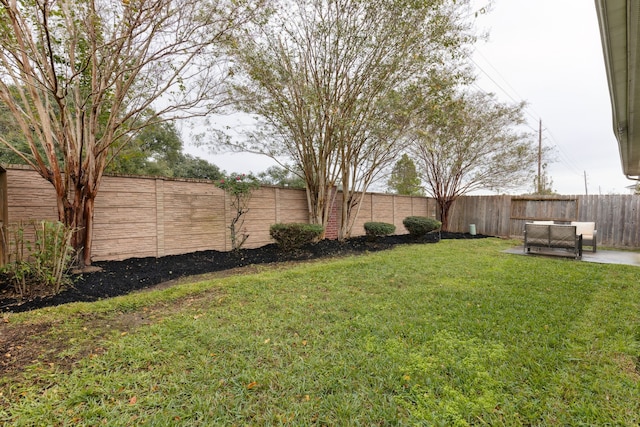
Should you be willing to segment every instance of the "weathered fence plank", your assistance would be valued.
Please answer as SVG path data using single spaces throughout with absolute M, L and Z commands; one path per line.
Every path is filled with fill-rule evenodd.
M 599 245 L 617 247 L 640 248 L 640 195 L 570 195 L 564 196 L 525 197 L 521 196 L 466 196 L 458 198 L 453 206 L 450 221 L 450 231 L 467 232 L 470 224 L 476 224 L 477 233 L 505 237 L 522 238 L 525 222 L 535 220 L 576 221 L 594 221 L 598 230 Z

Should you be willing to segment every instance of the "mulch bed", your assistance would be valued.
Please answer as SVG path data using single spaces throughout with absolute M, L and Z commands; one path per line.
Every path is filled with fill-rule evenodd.
M 7 283 L 0 283 L 0 312 L 21 312 L 73 302 L 89 302 L 126 294 L 134 291 L 148 288 L 183 277 L 227 270 L 252 265 L 308 260 L 377 251 L 389 249 L 401 244 L 434 243 L 442 239 L 477 239 L 491 236 L 444 232 L 430 234 L 419 240 L 414 239 L 408 235 L 397 235 L 384 237 L 371 241 L 365 237 L 355 237 L 342 242 L 335 240 L 324 240 L 304 247 L 294 252 L 283 252 L 274 243 L 255 249 L 243 249 L 234 252 L 204 251 L 161 257 L 133 258 L 122 261 L 94 262 L 94 266 L 99 267 L 100 271 L 75 275 L 73 284 L 57 295 L 43 297 L 39 296 L 21 301 L 15 298 L 12 287 Z

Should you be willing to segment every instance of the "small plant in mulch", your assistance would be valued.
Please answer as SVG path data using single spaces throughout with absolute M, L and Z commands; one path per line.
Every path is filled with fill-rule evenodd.
M 234 173 L 225 178 L 220 180 L 216 185 L 227 193 L 229 197 L 232 214 L 233 215 L 229 226 L 232 250 L 237 250 L 241 248 L 250 235 L 243 228 L 245 216 L 249 209 L 248 205 L 253 192 L 259 188 L 260 184 L 257 178 L 252 175 L 238 174 Z

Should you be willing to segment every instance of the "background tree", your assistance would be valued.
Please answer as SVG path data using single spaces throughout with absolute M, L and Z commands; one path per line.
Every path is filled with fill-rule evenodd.
M 171 165 L 174 165 L 181 154 L 183 144 L 180 136 L 173 122 L 163 122 L 159 121 L 141 129 L 135 138 L 122 147 L 115 143 L 109 148 L 118 152 L 106 167 L 104 172 L 123 174 L 157 176 L 172 176 Z
M 220 168 L 204 159 L 187 154 L 181 153 L 176 162 L 172 167 L 173 177 L 180 178 L 187 178 L 202 179 L 215 180 L 219 179 L 225 175 L 224 171 L 220 170 Z
M 114 143 L 111 149 L 118 152 L 105 167 L 105 173 L 152 176 L 204 179 L 216 180 L 222 178 L 224 172 L 217 166 L 205 160 L 183 152 L 184 145 L 181 136 L 173 122 L 159 122 L 146 127 L 131 141 L 123 147 L 118 147 Z M 22 153 L 28 153 L 29 147 L 24 136 L 12 117 L 5 105 L 0 103 L 0 134 Z M 0 164 L 25 164 L 25 160 L 5 145 L 0 145 Z
M 217 180 L 223 177 L 224 173 L 215 165 L 210 163 L 203 159 L 192 156 L 183 152 L 183 143 L 180 133 L 173 122 L 159 122 L 142 129 L 135 139 L 122 148 L 105 169 L 105 173 L 114 173 L 134 175 L 157 176 L 181 178 L 192 178 Z
M 19 126 L 18 126 L 8 108 L 4 104 L 0 103 L 0 137 L 9 142 L 14 147 L 15 147 L 22 152 L 28 151 L 28 144 Z M 17 155 L 14 151 L 0 144 L 0 162 L 4 164 L 25 164 L 21 157 Z
M 391 173 L 391 175 L 387 183 L 389 189 L 393 192 L 397 194 L 403 195 L 420 196 L 424 195 L 424 191 L 422 187 L 420 178 L 415 164 L 411 158 L 405 153 L 395 164 Z
M 305 189 L 305 184 L 304 179 L 301 178 L 300 173 L 297 174 L 292 172 L 290 168 L 277 166 L 271 166 L 265 171 L 258 174 L 257 177 L 262 184 L 279 186 L 292 188 Z
M 264 21 L 251 21 L 234 41 L 232 51 L 238 108 L 259 118 L 258 129 L 245 141 L 233 143 L 236 149 L 264 154 L 276 159 L 286 159 L 302 172 L 305 181 L 311 222 L 325 226 L 336 187 L 341 186 L 344 193 L 339 238 L 348 237 L 358 209 L 360 197 L 379 171 L 395 160 L 402 133 L 409 122 L 399 108 L 402 88 L 417 80 L 426 78 L 435 70 L 449 64 L 456 75 L 456 65 L 462 57 L 463 46 L 472 41 L 468 24 L 461 18 L 468 15 L 468 1 L 441 0 L 435 1 L 379 0 L 273 0 L 271 15 Z
M 1 141 L 54 186 L 57 195 L 59 219 L 72 228 L 81 230 L 75 237 L 73 246 L 82 251 L 81 259 L 85 265 L 91 264 L 91 252 L 94 202 L 106 166 L 122 147 L 126 146 L 141 130 L 159 121 L 204 115 L 216 109 L 221 101 L 221 85 L 226 61 L 216 49 L 231 29 L 248 15 L 250 0 L 136 0 L 117 2 L 109 0 L 42 0 L 38 1 L 0 0 L 0 101 L 8 108 L 26 140 L 28 151 L 0 134 Z M 155 115 L 146 113 L 155 107 Z
M 541 164 L 541 172 L 540 177 L 535 176 L 533 182 L 534 194 L 539 195 L 552 195 L 557 194 L 553 189 L 553 181 L 548 172 L 547 167 L 547 163 Z
M 432 98 L 427 98 L 421 113 L 415 116 L 416 123 L 413 138 L 412 149 L 428 193 L 437 200 L 443 231 L 448 229 L 449 210 L 454 201 L 460 196 L 476 190 L 487 190 L 498 191 L 519 188 L 528 183 L 533 175 L 533 169 L 537 162 L 537 147 L 531 135 L 518 129 L 524 123 L 523 114 L 524 104 L 510 105 L 498 103 L 491 94 L 463 92 L 453 92 L 446 102 L 447 96 L 440 98 L 436 104 Z

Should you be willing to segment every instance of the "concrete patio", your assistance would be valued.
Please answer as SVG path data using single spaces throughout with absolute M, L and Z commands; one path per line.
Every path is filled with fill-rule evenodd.
M 608 250 L 602 250 L 600 249 L 595 253 L 588 251 L 583 251 L 582 261 L 588 262 L 610 264 L 617 264 L 630 265 L 640 267 L 640 252 Z M 546 256 L 555 257 L 559 256 L 564 257 L 573 258 L 572 254 L 561 250 L 548 250 L 536 251 L 528 254 L 524 252 L 524 246 L 518 246 L 513 248 L 508 249 L 504 252 L 513 254 L 529 256 Z

